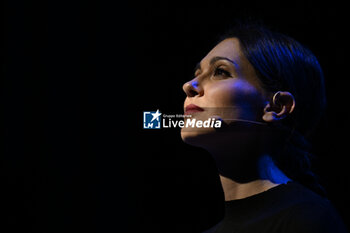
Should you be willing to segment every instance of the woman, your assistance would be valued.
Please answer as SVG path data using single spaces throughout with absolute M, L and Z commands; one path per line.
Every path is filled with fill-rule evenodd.
M 195 69 L 194 79 L 184 84 L 183 88 L 187 96 L 184 104 L 186 119 L 204 120 L 210 118 L 223 123 L 220 128 L 211 127 L 203 129 L 186 127 L 182 128 L 181 137 L 185 143 L 206 149 L 214 157 L 219 172 L 225 198 L 225 218 L 206 232 L 226 233 L 231 232 L 281 232 L 346 232 L 344 225 L 327 199 L 322 196 L 322 189 L 315 180 L 310 168 L 308 145 L 305 139 L 313 130 L 325 109 L 325 95 L 323 75 L 320 65 L 314 55 L 306 48 L 292 38 L 269 30 L 261 26 L 249 25 L 235 28 L 222 38 L 218 44 L 202 59 Z

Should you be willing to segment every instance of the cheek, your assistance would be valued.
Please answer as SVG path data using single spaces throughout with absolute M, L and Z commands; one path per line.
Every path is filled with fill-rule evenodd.
M 217 114 L 228 119 L 231 118 L 240 118 L 248 120 L 254 120 L 258 119 L 261 114 L 263 110 L 263 101 L 262 94 L 253 86 L 249 83 L 243 80 L 236 80 L 225 80 L 214 84 L 209 88 L 207 90 L 207 94 L 206 98 L 208 102 L 208 107 L 209 105 L 221 113 Z
M 249 83 L 243 80 L 233 79 L 229 79 L 225 80 L 211 84 L 207 89 L 205 93 L 209 104 L 213 107 L 222 107 L 237 106 L 249 104 L 257 104 L 259 101 L 260 92 L 253 86 Z

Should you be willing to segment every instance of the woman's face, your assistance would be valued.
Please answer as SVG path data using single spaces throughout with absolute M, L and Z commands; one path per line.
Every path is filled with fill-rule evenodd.
M 253 67 L 244 56 L 240 48 L 240 43 L 238 39 L 234 38 L 230 38 L 221 42 L 212 49 L 201 61 L 197 66 L 195 71 L 194 78 L 183 85 L 183 89 L 187 96 L 184 103 L 185 114 L 189 114 L 193 117 L 186 120 L 194 118 L 204 120 L 209 118 L 222 119 L 224 123 L 228 124 L 236 119 L 240 119 L 254 121 L 262 121 L 263 110 L 267 99 L 267 94 L 262 87 L 261 83 Z M 202 130 L 190 129 L 185 127 L 181 131 L 181 136 L 184 142 L 201 147 L 205 147 L 207 143 L 211 142 L 213 138 L 220 140 L 219 131 L 213 128 Z M 204 111 L 198 111 L 193 105 L 200 107 Z

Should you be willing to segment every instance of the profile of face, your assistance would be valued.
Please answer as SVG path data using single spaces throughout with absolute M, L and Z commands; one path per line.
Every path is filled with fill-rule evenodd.
M 277 108 L 275 103 L 269 103 L 273 94 L 264 89 L 262 84 L 255 70 L 243 53 L 240 46 L 240 41 L 236 38 L 228 38 L 216 45 L 198 64 L 195 70 L 194 78 L 183 85 L 183 89 L 187 96 L 184 103 L 184 109 L 185 115 L 191 115 L 185 120 L 198 119 L 203 121 L 207 119 L 217 119 L 223 122 L 224 125 L 229 125 L 238 119 L 250 122 L 273 122 L 281 120 L 293 111 L 295 104 L 294 98 L 292 94 L 288 92 L 279 92 L 279 102 Z M 253 136 L 251 132 L 235 131 L 233 127 L 227 134 L 212 127 L 204 129 L 189 129 L 185 127 L 181 131 L 181 136 L 184 142 L 198 147 L 209 148 L 213 146 L 217 147 L 221 144 L 232 143 L 235 136 L 241 142 Z
M 243 120 L 262 122 L 264 109 L 269 95 L 262 87 L 262 85 L 253 67 L 241 52 L 239 39 L 234 38 L 230 38 L 221 42 L 212 49 L 201 61 L 197 66 L 195 70 L 194 78 L 183 85 L 183 89 L 187 96 L 184 103 L 184 108 L 185 114 L 188 114 L 197 119 L 205 120 L 209 118 L 220 119 L 224 124 L 228 124 L 236 119 L 245 119 Z M 201 147 L 205 147 L 217 140 L 223 140 L 215 128 L 208 128 L 204 130 L 190 130 L 183 127 L 181 134 L 183 141 L 189 144 Z M 195 111 L 198 106 L 201 111 Z

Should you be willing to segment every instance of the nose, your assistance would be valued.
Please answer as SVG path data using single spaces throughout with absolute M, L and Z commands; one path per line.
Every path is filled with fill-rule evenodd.
M 200 86 L 198 82 L 198 80 L 194 79 L 192 80 L 187 82 L 183 85 L 183 89 L 187 96 L 188 97 L 193 97 L 198 95 L 201 96 L 203 95 L 203 90 Z

